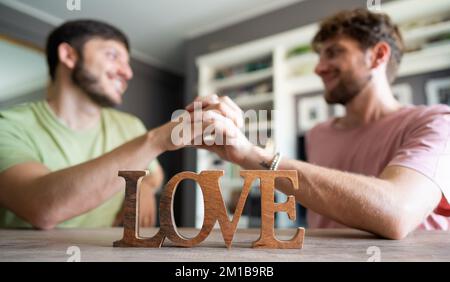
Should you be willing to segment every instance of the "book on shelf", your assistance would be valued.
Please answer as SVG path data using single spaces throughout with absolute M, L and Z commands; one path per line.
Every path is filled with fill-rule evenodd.
M 227 78 L 246 73 L 250 73 L 252 72 L 270 68 L 272 65 L 272 61 L 271 57 L 266 57 L 261 59 L 238 65 L 230 66 L 222 68 L 217 70 L 215 74 L 215 79 L 219 80 Z

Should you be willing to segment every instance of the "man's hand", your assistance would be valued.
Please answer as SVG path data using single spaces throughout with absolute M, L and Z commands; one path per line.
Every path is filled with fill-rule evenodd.
M 225 105 L 222 101 L 215 102 L 214 96 L 207 96 L 209 97 L 197 98 L 192 104 L 192 110 L 183 111 L 184 113 L 150 132 L 153 137 L 152 141 L 157 148 L 159 148 L 161 152 L 177 150 L 187 146 L 191 146 L 204 144 L 204 139 L 208 132 L 216 134 L 217 138 L 222 137 L 230 139 L 240 132 L 237 127 L 242 126 L 242 115 L 237 114 L 240 109 L 235 105 L 236 109 L 230 112 L 230 105 Z M 194 103 L 196 107 L 194 112 Z
M 254 146 L 245 136 L 240 129 L 244 126 L 243 111 L 227 96 L 221 97 L 214 95 L 202 96 L 197 97 L 195 101 L 188 105 L 185 109 L 195 116 L 194 110 L 201 109 L 202 125 L 204 132 L 202 144 L 195 147 L 206 149 L 217 154 L 222 159 L 241 165 L 252 150 Z M 214 139 L 207 139 L 208 132 Z

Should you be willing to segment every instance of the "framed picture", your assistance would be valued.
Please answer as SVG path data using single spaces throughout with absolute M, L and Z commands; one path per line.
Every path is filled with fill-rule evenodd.
M 448 78 L 443 78 L 433 79 L 427 82 L 425 87 L 426 93 L 427 103 L 428 105 L 441 104 L 445 104 L 450 106 L 450 77 Z
M 403 84 L 398 84 L 393 86 L 392 89 L 393 94 L 396 99 L 403 105 L 412 105 L 413 103 L 413 98 L 412 87 L 407 83 L 401 83 Z
M 322 95 L 314 95 L 316 96 L 301 97 L 297 102 L 297 116 L 298 132 L 306 132 L 317 124 L 324 121 L 328 120 L 328 107 Z

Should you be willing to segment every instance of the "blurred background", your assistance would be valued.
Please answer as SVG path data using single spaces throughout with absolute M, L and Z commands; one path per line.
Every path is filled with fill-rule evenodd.
M 407 46 L 398 77 L 393 84 L 394 94 L 402 104 L 450 104 L 450 0 L 444 0 L 368 0 L 189 0 L 0 0 L 0 110 L 15 104 L 44 98 L 48 81 L 46 61 L 43 50 L 48 33 L 56 26 L 69 19 L 90 18 L 108 22 L 118 27 L 126 33 L 131 43 L 131 60 L 134 76 L 120 109 L 134 114 L 143 120 L 147 128 L 152 128 L 169 120 L 174 111 L 182 108 L 197 96 L 213 93 L 230 96 L 245 110 L 268 110 L 268 115 L 259 116 L 258 125 L 246 124 L 246 135 L 256 134 L 258 145 L 276 147 L 285 157 L 305 159 L 303 135 L 314 125 L 331 117 L 345 114 L 343 107 L 326 105 L 322 97 L 322 83 L 312 71 L 319 58 L 311 51 L 310 42 L 320 20 L 342 9 L 365 8 L 388 13 L 400 27 Z M 244 183 L 239 176 L 239 168 L 223 161 L 208 152 L 185 149 L 163 154 L 159 158 L 166 174 L 166 181 L 175 174 L 185 170 L 224 169 L 226 173 L 222 180 L 222 192 L 231 214 Z M 175 219 L 178 226 L 201 226 L 203 219 L 203 197 L 193 182 L 185 181 L 177 190 L 174 203 Z M 239 226 L 259 227 L 260 207 L 258 189 L 252 189 Z M 291 222 L 285 214 L 277 213 L 277 227 L 304 226 L 305 210 L 299 206 L 296 222 Z M 277 195 L 277 201 L 283 201 L 283 195 Z

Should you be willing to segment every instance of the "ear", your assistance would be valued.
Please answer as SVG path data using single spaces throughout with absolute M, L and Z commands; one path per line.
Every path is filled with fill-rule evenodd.
M 388 43 L 383 41 L 378 43 L 372 48 L 372 55 L 371 62 L 372 68 L 376 68 L 379 66 L 383 64 L 387 64 L 389 60 L 391 53 L 391 49 Z
M 58 56 L 60 63 L 64 65 L 68 68 L 72 70 L 75 66 L 78 59 L 78 55 L 75 49 L 67 43 L 63 42 L 58 47 Z

